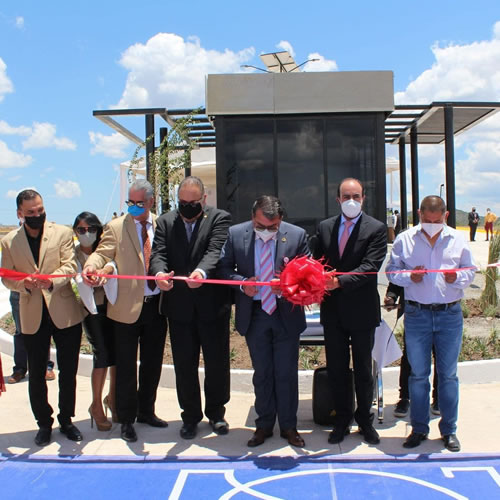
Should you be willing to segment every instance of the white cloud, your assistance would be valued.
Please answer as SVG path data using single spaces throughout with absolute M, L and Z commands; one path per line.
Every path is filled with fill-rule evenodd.
M 451 44 L 441 47 L 437 42 L 431 49 L 435 58 L 433 65 L 410 83 L 404 91 L 396 93 L 395 98 L 396 103 L 410 104 L 437 101 L 477 101 L 496 102 L 500 101 L 500 20 L 494 24 L 491 39 L 464 44 Z M 500 147 L 498 139 L 500 135 L 500 112 L 455 138 L 455 164 L 457 208 L 469 210 L 474 204 L 482 214 L 487 206 L 500 212 L 500 201 L 498 197 L 498 187 L 500 183 Z M 439 183 L 445 182 L 444 147 L 440 145 L 435 147 L 427 146 L 419 147 L 419 168 L 428 192 L 439 190 Z
M 124 91 L 116 107 L 123 108 L 162 106 L 169 108 L 184 107 L 194 107 L 204 103 L 205 87 L 205 76 L 210 73 L 231 73 L 240 71 L 240 65 L 250 60 L 255 54 L 253 46 L 236 52 L 227 49 L 222 52 L 202 48 L 199 38 L 193 37 L 186 39 L 172 33 L 158 33 L 144 44 L 140 43 L 131 46 L 121 55 L 120 64 L 129 71 Z
M 282 40 L 275 46 L 279 49 L 286 51 L 288 51 L 293 58 L 295 58 L 296 55 L 292 45 L 287 41 L 283 40 Z
M 11 81 L 7 75 L 7 66 L 0 56 L 0 103 L 4 98 L 5 94 L 14 92 L 14 87 Z
M 17 175 L 15 176 L 10 177 L 9 176 L 8 181 L 13 182 L 14 182 L 22 178 L 22 176 L 21 175 Z
M 0 140 L 0 168 L 22 168 L 27 166 L 32 163 L 33 158 L 29 155 L 17 153 L 9 149 L 8 145 L 4 142 Z
M 76 144 L 68 138 L 61 137 L 63 138 L 56 137 L 56 126 L 47 122 L 40 123 L 38 122 L 34 122 L 31 134 L 23 143 L 23 149 L 38 149 L 55 147 L 56 149 L 63 150 L 76 150 Z
M 27 186 L 17 190 L 8 190 L 6 194 L 6 197 L 9 198 L 16 198 L 19 193 L 24 190 L 29 189 L 34 190 L 38 192 L 38 190 L 36 187 L 32 186 Z
M 310 53 L 307 58 L 309 60 L 314 59 L 318 59 L 318 61 L 310 61 L 304 65 L 304 71 L 317 72 L 333 71 L 337 71 L 338 69 L 336 61 L 327 59 L 319 53 Z
M 7 135 L 12 135 L 29 136 L 32 132 L 32 127 L 22 126 L 14 127 L 10 125 L 6 122 L 0 119 L 0 134 Z
M 24 18 L 22 16 L 18 16 L 17 18 L 16 16 L 15 23 L 16 27 L 20 29 L 24 28 Z
M 55 167 L 48 167 L 44 169 L 40 172 L 40 177 L 42 178 L 47 177 L 45 176 L 55 170 Z
M 127 156 L 125 149 L 131 145 L 130 141 L 119 133 L 117 132 L 107 135 L 97 132 L 89 131 L 89 138 L 92 145 L 91 152 L 92 155 L 98 154 L 102 154 L 108 157 L 115 158 L 123 158 Z
M 61 198 L 66 198 L 68 199 L 82 196 L 81 195 L 81 190 L 79 185 L 77 182 L 68 180 L 67 181 L 59 179 L 55 182 L 54 186 L 57 196 Z

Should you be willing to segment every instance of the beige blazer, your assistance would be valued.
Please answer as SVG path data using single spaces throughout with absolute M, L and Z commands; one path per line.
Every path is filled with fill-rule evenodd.
M 42 274 L 71 274 L 76 273 L 76 262 L 72 229 L 50 222 L 45 222 L 40 245 L 39 266 L 35 264 L 25 231 L 23 226 L 8 233 L 1 241 L 1 267 L 22 272 L 33 273 L 38 271 Z M 20 310 L 21 330 L 22 334 L 34 334 L 39 330 L 42 316 L 42 299 L 46 304 L 51 318 L 57 328 L 61 329 L 73 326 L 82 321 L 85 314 L 73 291 L 70 278 L 54 278 L 52 291 L 38 289 L 26 290 L 22 281 L 2 279 L 3 284 L 9 289 L 20 292 Z
M 126 215 L 112 220 L 106 226 L 96 251 L 89 256 L 85 265 L 91 265 L 98 270 L 104 267 L 109 261 L 114 260 L 120 275 L 130 275 L 143 276 L 145 272 L 143 253 L 137 232 L 134 220 L 130 215 Z M 135 279 L 118 279 L 118 292 L 115 304 L 108 302 L 107 311 L 107 316 L 113 320 L 123 323 L 132 324 L 138 320 L 143 306 L 145 280 Z M 156 230 L 156 216 L 152 213 L 153 230 Z

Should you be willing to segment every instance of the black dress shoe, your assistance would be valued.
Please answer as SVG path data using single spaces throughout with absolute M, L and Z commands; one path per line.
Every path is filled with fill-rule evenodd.
M 403 444 L 403 447 L 408 448 L 413 448 L 418 446 L 422 443 L 421 442 L 427 439 L 428 434 L 424 433 L 414 432 L 412 432 Z
M 132 423 L 127 423 L 121 425 L 121 438 L 126 441 L 129 442 L 136 442 L 137 440 L 137 435 Z
M 378 444 L 380 443 L 380 439 L 379 435 L 375 429 L 371 424 L 367 424 L 369 425 L 359 426 L 359 433 L 364 436 L 364 441 L 368 443 L 373 445 Z
M 264 443 L 267 438 L 272 437 L 273 433 L 272 429 L 257 428 L 254 433 L 251 439 L 247 442 L 247 446 L 251 447 L 255 447 L 260 445 Z
M 37 434 L 34 441 L 39 446 L 45 446 L 49 444 L 51 440 L 51 434 L 52 430 L 50 427 L 48 428 L 41 427 L 37 433 Z
M 330 433 L 328 438 L 328 442 L 331 444 L 337 444 L 343 441 L 345 436 L 347 436 L 350 432 L 350 427 L 337 426 L 333 428 L 333 429 Z
M 137 422 L 140 423 L 144 423 L 148 425 L 153 427 L 164 428 L 168 426 L 168 423 L 164 420 L 159 418 L 154 414 L 148 416 L 139 414 L 137 417 Z
M 60 432 L 64 434 L 69 440 L 76 441 L 80 441 L 83 439 L 82 435 L 80 431 L 76 426 L 71 423 L 67 424 L 61 424 L 60 428 Z
M 229 426 L 228 422 L 223 419 L 219 419 L 221 420 L 209 420 L 209 423 L 215 433 L 219 435 L 227 435 L 229 431 Z
M 305 443 L 303 439 L 294 427 L 290 429 L 280 431 L 280 437 L 287 439 L 288 443 L 293 446 L 301 448 L 305 446 Z
M 455 452 L 459 452 L 461 448 L 461 446 L 456 434 L 448 434 L 450 435 L 446 435 L 442 436 L 442 441 L 443 439 L 446 448 L 450 451 Z
M 183 425 L 181 429 L 180 430 L 180 434 L 181 438 L 186 439 L 194 439 L 197 433 L 197 424 L 189 423 L 183 423 Z

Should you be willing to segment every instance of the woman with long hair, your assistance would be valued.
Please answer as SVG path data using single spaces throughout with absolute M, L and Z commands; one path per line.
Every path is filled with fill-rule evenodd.
M 115 365 L 114 332 L 111 322 L 107 317 L 106 312 L 108 299 L 113 303 L 116 299 L 116 279 L 108 280 L 100 278 L 98 287 L 90 287 L 80 278 L 76 280 L 81 299 L 89 313 L 84 320 L 85 331 L 93 350 L 93 368 L 91 376 L 92 394 L 93 398 L 89 411 L 92 428 L 94 420 L 99 431 L 109 431 L 113 425 L 106 417 L 108 408 L 112 409 L 112 420 L 115 421 L 117 415 L 113 412 L 115 405 L 115 379 L 116 369 Z M 73 229 L 79 241 L 76 247 L 77 264 L 80 272 L 83 268 L 88 257 L 98 246 L 103 230 L 103 226 L 95 214 L 88 212 L 83 212 L 77 216 L 73 225 Z M 110 382 L 108 395 L 102 400 L 103 389 L 107 375 L 108 367 L 110 368 Z M 117 271 L 114 263 L 108 263 L 103 270 L 103 274 L 113 274 Z M 103 407 L 103 403 L 106 408 L 106 416 Z

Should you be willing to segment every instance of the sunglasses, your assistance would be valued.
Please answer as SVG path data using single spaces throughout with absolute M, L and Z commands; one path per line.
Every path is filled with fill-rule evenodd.
M 75 229 L 78 234 L 83 235 L 87 233 L 93 234 L 97 232 L 97 227 L 92 227 L 78 227 Z
M 144 208 L 145 206 L 145 201 L 139 201 L 135 202 L 131 200 L 127 200 L 125 203 L 127 204 L 127 206 L 131 207 L 135 205 L 136 206 L 139 208 Z

